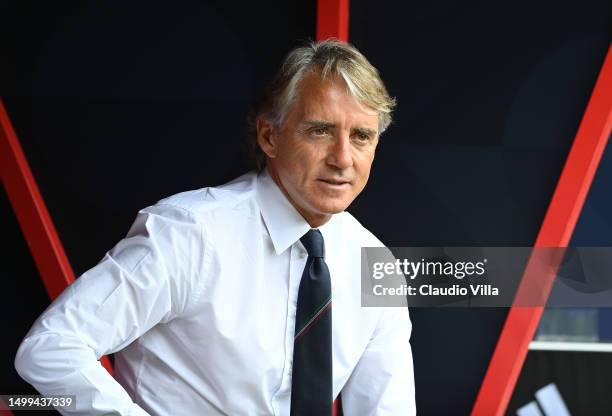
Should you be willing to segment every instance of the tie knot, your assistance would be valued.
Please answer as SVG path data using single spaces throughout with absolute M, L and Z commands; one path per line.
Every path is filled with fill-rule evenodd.
M 318 229 L 310 229 L 305 235 L 300 238 L 300 240 L 304 246 L 309 256 L 314 257 L 324 258 L 324 239 L 321 233 Z

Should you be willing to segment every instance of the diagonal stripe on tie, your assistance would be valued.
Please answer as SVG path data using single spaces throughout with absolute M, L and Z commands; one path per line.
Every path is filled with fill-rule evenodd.
M 331 293 L 329 297 L 326 301 L 314 314 L 295 334 L 294 341 L 298 340 L 301 336 L 305 334 L 307 330 L 315 324 L 317 320 L 327 309 L 331 307 Z

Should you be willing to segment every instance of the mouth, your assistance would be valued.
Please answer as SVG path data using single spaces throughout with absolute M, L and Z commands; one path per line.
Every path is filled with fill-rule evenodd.
M 318 178 L 320 179 L 316 179 L 325 186 L 329 188 L 336 189 L 342 189 L 350 187 L 351 183 L 349 180 L 342 179 L 328 178 Z

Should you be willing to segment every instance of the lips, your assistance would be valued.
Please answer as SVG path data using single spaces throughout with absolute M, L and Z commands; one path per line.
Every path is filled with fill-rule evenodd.
M 327 178 L 319 178 L 318 180 L 328 184 L 331 185 L 341 186 L 346 184 L 346 185 L 350 184 L 350 181 L 348 180 L 343 179 Z
M 351 186 L 351 182 L 345 179 L 329 178 L 319 178 L 318 181 L 323 188 L 329 191 L 336 192 L 345 192 L 349 190 Z

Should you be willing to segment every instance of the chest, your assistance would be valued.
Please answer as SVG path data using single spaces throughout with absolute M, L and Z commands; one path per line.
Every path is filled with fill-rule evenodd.
M 214 258 L 197 306 L 181 326 L 181 336 L 188 337 L 193 347 L 223 364 L 216 370 L 233 374 L 249 374 L 248 378 L 274 384 L 290 375 L 293 350 L 293 342 L 298 291 L 308 253 L 298 244 L 294 244 L 279 255 L 275 254 L 270 242 L 263 238 L 260 243 L 233 250 L 218 250 Z M 332 326 L 334 369 L 334 384 L 343 385 L 365 349 L 377 324 L 378 315 L 370 308 L 362 308 L 360 304 L 360 271 L 359 252 L 351 253 L 340 251 L 328 250 L 326 260 L 330 271 L 332 286 Z

